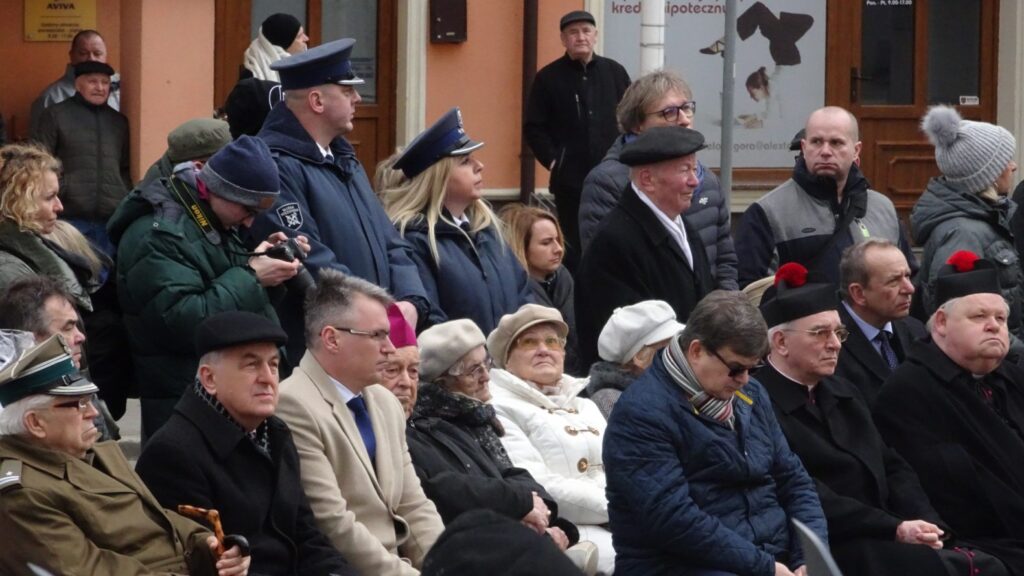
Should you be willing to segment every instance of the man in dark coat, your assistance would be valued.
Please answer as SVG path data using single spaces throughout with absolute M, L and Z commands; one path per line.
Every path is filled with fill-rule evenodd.
M 616 107 L 630 83 L 628 73 L 617 61 L 594 54 L 597 35 L 594 16 L 578 9 L 563 16 L 560 21 L 560 37 L 566 53 L 540 70 L 535 77 L 528 99 L 524 122 L 524 137 L 539 162 L 550 171 L 549 189 L 555 198 L 559 222 L 566 237 L 566 266 L 574 271 L 581 249 L 578 218 L 583 180 L 591 169 L 598 164 L 618 134 L 615 115 Z
M 650 128 L 624 148 L 620 161 L 631 167 L 631 181 L 623 193 L 619 204 L 605 219 L 598 233 L 585 253 L 578 270 L 575 295 L 581 366 L 588 367 L 598 359 L 597 340 L 600 332 L 615 308 L 650 299 L 664 300 L 673 308 L 679 321 L 685 322 L 690 312 L 700 299 L 714 288 L 714 281 L 700 235 L 680 216 L 690 205 L 694 189 L 698 186 L 696 152 L 704 147 L 704 138 L 699 132 L 680 126 Z
M 1002 560 L 1014 575 L 1024 574 L 1024 389 L 1024 370 L 1005 359 L 1009 346 L 1007 325 L 1008 307 L 1001 294 L 997 266 L 964 250 L 954 254 L 940 272 L 936 282 L 937 309 L 930 319 L 930 338 L 914 344 L 906 361 L 888 378 L 877 399 L 872 415 L 883 437 L 915 469 L 931 502 L 957 536 L 972 541 Z
M 318 528 L 300 481 L 298 456 L 287 425 L 273 415 L 277 402 L 279 347 L 288 337 L 274 321 L 250 312 L 227 312 L 210 317 L 199 326 L 195 342 L 201 361 L 195 386 L 184 394 L 169 422 L 148 442 L 137 463 L 137 471 L 163 506 L 173 509 L 182 504 L 218 510 L 226 530 L 246 536 L 252 549 L 252 572 L 261 574 L 292 575 L 356 574 Z
M 848 332 L 839 318 L 834 284 L 806 282 L 806 269 L 793 262 L 780 267 L 774 286 L 767 290 L 761 309 L 769 329 L 770 352 L 768 364 L 756 377 L 769 393 L 778 422 L 790 445 L 813 478 L 829 526 L 830 546 L 839 566 L 846 574 L 869 574 L 880 576 L 969 574 L 971 565 L 981 568 L 983 574 L 1008 574 L 998 560 L 982 552 L 962 549 L 941 541 L 949 536 L 937 512 L 933 509 L 912 468 L 884 443 L 872 421 L 867 404 L 855 385 L 834 374 L 839 350 Z
M 843 302 L 838 308 L 841 322 L 849 332 L 849 336 L 842 346 L 835 374 L 856 385 L 871 407 L 885 380 L 898 365 L 904 361 L 913 341 L 924 337 L 927 331 L 922 323 L 909 315 L 915 289 L 911 279 L 911 270 L 904 255 L 897 245 L 886 239 L 871 238 L 853 245 L 845 250 L 840 261 L 840 294 Z
M 257 217 L 252 228 L 251 239 L 262 238 L 277 230 L 291 236 L 301 234 L 309 238 L 311 249 L 305 264 L 316 275 L 321 269 L 329 268 L 370 281 L 391 293 L 413 325 L 429 316 L 432 310 L 417 269 L 410 256 L 410 248 L 391 223 L 374 193 L 352 145 L 343 137 L 352 131 L 356 104 L 361 100 L 356 87 L 364 82 L 354 74 L 350 59 L 355 40 L 341 39 L 277 61 L 270 66 L 279 72 L 286 98 L 270 112 L 258 136 L 267 143 L 277 163 L 280 174 L 280 196 L 270 211 Z M 291 362 L 299 362 L 306 348 L 302 305 L 304 295 L 292 291 L 277 307 L 282 324 L 289 336 L 288 356 Z

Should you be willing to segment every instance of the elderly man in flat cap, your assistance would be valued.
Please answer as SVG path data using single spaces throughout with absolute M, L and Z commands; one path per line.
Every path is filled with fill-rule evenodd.
M 274 289 L 274 297 L 281 297 L 279 286 L 299 273 L 301 263 L 266 256 L 267 249 L 286 240 L 284 233 L 273 233 L 249 254 L 239 237 L 239 229 L 250 225 L 257 214 L 270 208 L 278 195 L 279 183 L 276 166 L 265 143 L 247 135 L 222 148 L 199 169 L 191 166 L 168 179 L 160 179 L 128 196 L 108 224 L 112 239 L 118 244 L 118 295 L 131 343 L 142 408 L 143 439 L 148 438 L 169 418 L 180 396 L 193 383 L 199 358 L 193 345 L 196 327 L 204 318 L 220 312 L 244 309 L 277 320 L 268 289 Z M 309 249 L 304 237 L 297 237 L 296 249 Z
M 770 394 L 774 411 L 787 441 L 814 479 L 829 527 L 831 550 L 841 570 L 848 574 L 944 576 L 951 574 L 967 574 L 972 563 L 984 574 L 1001 575 L 1008 574 L 998 561 L 983 552 L 966 550 L 963 543 L 944 542 L 951 534 L 921 488 L 917 475 L 895 451 L 885 444 L 872 421 L 868 403 L 858 386 L 835 373 L 840 350 L 851 330 L 842 324 L 835 285 L 808 279 L 808 270 L 796 262 L 780 266 L 773 285 L 765 294 L 760 308 L 769 328 L 770 352 L 767 366 L 755 376 Z
M 1004 562 L 1013 574 L 1024 574 L 1024 381 L 1024 370 L 1005 359 L 1010 345 L 1007 325 L 1009 308 L 1000 290 L 1001 266 L 965 250 L 954 253 L 938 273 L 935 283 L 936 310 L 928 321 L 931 338 L 913 343 L 906 359 L 886 381 L 875 402 L 872 415 L 883 437 L 916 471 L 932 504 L 958 537 L 975 543 Z
M 323 269 L 331 269 L 368 280 L 391 293 L 411 324 L 440 313 L 429 299 L 412 258 L 409 246 L 392 224 L 376 196 L 351 144 L 344 136 L 352 132 L 356 106 L 361 101 L 357 87 L 365 82 L 355 74 L 351 60 L 355 39 L 340 39 L 280 60 L 270 66 L 280 74 L 285 99 L 271 111 L 258 135 L 271 148 L 280 173 L 280 195 L 271 210 L 257 218 L 252 229 L 253 238 L 261 238 L 275 231 L 308 236 L 312 248 L 307 263 L 314 275 Z M 283 326 L 289 335 L 288 355 L 300 359 L 307 344 L 302 318 L 302 295 L 288 295 L 278 306 Z
M 214 118 L 195 118 L 182 123 L 167 134 L 167 150 L 157 161 L 152 164 L 136 187 L 141 189 L 160 178 L 170 178 L 175 171 L 185 167 L 180 164 L 189 163 L 200 168 L 209 158 L 232 140 L 228 123 Z
M 163 506 L 173 509 L 182 504 L 218 509 L 226 531 L 246 536 L 252 548 L 252 570 L 260 574 L 316 576 L 356 574 L 317 526 L 300 481 L 299 458 L 288 426 L 274 415 L 278 396 L 279 346 L 288 339 L 277 323 L 252 312 L 236 311 L 214 315 L 200 324 L 195 341 L 200 363 L 194 386 L 183 395 L 168 423 L 153 436 L 142 451 L 136 470 Z
M 205 528 L 173 512 L 164 510 L 133 470 L 118 446 L 112 442 L 96 443 L 98 433 L 92 423 L 97 413 L 92 401 L 98 388 L 77 373 L 70 351 L 59 334 L 34 347 L 29 333 L 0 332 L 0 351 L 11 351 L 13 338 L 14 357 L 0 372 L 0 527 L 0 573 L 27 574 L 29 562 L 59 575 L 139 575 L 155 573 L 245 575 L 250 562 L 238 544 L 244 540 L 233 536 L 225 538 L 227 550 L 215 562 L 219 541 Z
M 716 286 L 700 236 L 681 216 L 690 205 L 695 188 L 699 185 L 697 151 L 704 148 L 704 137 L 698 132 L 680 125 L 648 129 L 623 149 L 619 160 L 630 167 L 630 181 L 616 208 L 606 216 L 599 231 L 585 253 L 576 277 L 575 308 L 582 312 L 577 319 L 580 358 L 586 367 L 598 360 L 598 335 L 615 308 L 651 299 L 663 300 L 671 306 L 680 322 L 685 322 L 696 303 Z

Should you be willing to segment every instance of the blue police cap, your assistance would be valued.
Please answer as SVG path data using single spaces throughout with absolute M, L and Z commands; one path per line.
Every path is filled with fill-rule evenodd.
M 450 110 L 429 128 L 416 137 L 409 145 L 395 163 L 393 168 L 402 170 L 406 177 L 412 179 L 444 157 L 465 155 L 481 147 L 484 143 L 474 141 L 464 132 L 460 109 L 456 107 Z
M 284 58 L 273 63 L 270 67 L 279 73 L 283 90 L 308 88 L 325 84 L 360 85 L 365 81 L 354 74 L 350 59 L 352 50 L 356 41 L 350 38 L 343 38 L 316 47 L 295 55 Z

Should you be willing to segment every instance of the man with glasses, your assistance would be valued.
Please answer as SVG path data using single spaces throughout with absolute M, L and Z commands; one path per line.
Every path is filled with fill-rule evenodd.
M 690 87 L 678 74 L 665 70 L 658 70 L 636 79 L 626 91 L 616 110 L 617 120 L 622 133 L 614 142 L 601 162 L 590 171 L 583 183 L 579 220 L 581 249 L 585 251 L 596 234 L 605 216 L 615 208 L 629 182 L 629 168 L 619 160 L 625 145 L 634 140 L 645 130 L 656 126 L 677 125 L 692 129 L 697 103 L 693 101 Z M 731 213 L 722 194 L 717 176 L 699 161 L 697 176 L 698 182 L 690 206 L 682 215 L 701 237 L 717 288 L 738 289 L 736 268 L 737 262 L 731 234 Z
M 389 337 L 391 330 L 387 308 L 395 302 L 385 290 L 360 278 L 322 268 L 316 287 L 307 293 L 305 321 L 308 350 L 291 376 L 282 383 L 278 414 L 291 428 L 301 461 L 302 483 L 319 525 L 332 543 L 361 574 L 418 575 L 424 558 L 444 528 L 434 504 L 425 497 L 407 451 L 405 413 L 399 400 L 377 382 L 395 348 Z
M 856 385 L 834 374 L 840 349 L 850 333 L 841 322 L 834 285 L 808 281 L 807 269 L 796 263 L 786 263 L 777 272 L 774 285 L 766 291 L 761 308 L 769 329 L 770 350 L 768 365 L 756 377 L 769 393 L 778 422 L 793 452 L 797 454 L 816 483 L 818 494 L 830 528 L 830 548 L 841 570 L 846 574 L 900 575 L 909 573 L 938 576 L 970 573 L 971 564 L 982 569 L 981 574 L 1008 574 L 995 559 L 979 551 L 955 550 L 947 528 L 927 497 L 916 474 L 896 452 L 886 445 L 873 422 L 868 404 Z
M 788 262 L 799 262 L 832 284 L 839 285 L 839 258 L 845 248 L 866 238 L 885 238 L 898 245 L 913 269 L 917 266 L 892 202 L 888 197 L 869 188 L 870 184 L 859 169 L 861 145 L 857 120 L 849 111 L 839 107 L 829 106 L 817 110 L 809 116 L 801 142 L 802 154 L 797 157 L 791 178 L 752 204 L 745 213 L 736 233 L 739 285 L 743 287 L 772 274 L 773 269 Z
M 652 366 L 620 396 L 608 423 L 604 445 L 609 515 L 617 552 L 616 575 L 720 576 L 726 574 L 806 575 L 805 560 L 789 520 L 800 520 L 827 542 L 826 524 L 813 483 L 781 433 L 765 389 L 750 374 L 758 368 L 768 347 L 765 320 L 744 294 L 718 290 L 705 297 L 692 312 L 682 333 L 657 355 Z
M 35 346 L 30 333 L 0 332 L 0 355 L 10 362 L 0 366 L 0 516 L 0 574 L 29 574 L 29 563 L 53 574 L 152 574 L 156 573 L 242 575 L 248 572 L 249 558 L 243 555 L 236 536 L 225 537 L 225 552 L 217 559 L 218 540 L 207 529 L 171 511 L 164 510 L 135 473 L 118 446 L 112 442 L 97 443 L 98 433 L 92 422 L 98 414 L 93 404 L 97 387 L 78 373 L 68 346 L 58 334 Z
M 692 225 L 681 216 L 690 207 L 695 191 L 700 185 L 697 152 L 705 147 L 703 134 L 682 126 L 660 126 L 647 129 L 623 148 L 619 161 L 630 167 L 630 181 L 624 188 L 618 205 L 604 220 L 599 231 L 585 253 L 576 276 L 575 289 L 575 310 L 586 311 L 577 317 L 579 354 L 582 366 L 588 367 L 598 360 L 598 336 L 616 308 L 647 300 L 663 300 L 670 305 L 679 321 L 684 323 L 699 300 L 716 287 L 702 239 Z
M 278 172 L 268 147 L 260 140 L 246 135 L 218 150 L 202 167 L 188 166 L 166 179 L 162 178 L 128 195 L 107 225 L 113 241 L 120 246 L 117 255 L 117 292 L 130 342 L 142 408 L 143 441 L 147 439 L 170 417 L 182 393 L 193 383 L 199 359 L 193 345 L 196 328 L 204 318 L 220 312 L 240 310 L 258 313 L 277 322 L 269 291 L 297 275 L 302 265 L 298 260 L 290 262 L 262 255 L 268 248 L 287 239 L 282 232 L 273 233 L 249 254 L 239 236 L 240 229 L 249 227 L 257 213 L 270 208 L 279 194 Z M 302 248 L 308 250 L 308 242 L 302 237 L 295 238 Z M 275 289 L 275 296 L 281 297 L 281 289 Z
M 578 219 L 582 183 L 588 172 L 598 164 L 616 138 L 615 109 L 630 82 L 628 73 L 617 61 L 594 54 L 598 33 L 593 15 L 583 10 L 575 10 L 562 17 L 559 24 L 561 42 L 567 52 L 537 72 L 529 93 L 524 121 L 524 137 L 539 162 L 550 171 L 549 191 L 554 195 L 560 224 L 566 239 L 566 266 L 574 272 L 581 250 Z

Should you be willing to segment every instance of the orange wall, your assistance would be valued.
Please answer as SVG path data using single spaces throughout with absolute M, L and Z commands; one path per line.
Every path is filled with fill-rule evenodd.
M 468 0 L 467 42 L 459 44 L 427 44 L 427 86 L 426 125 L 430 125 L 453 105 L 461 108 L 467 133 L 473 138 L 487 143 L 479 152 L 479 157 L 486 164 L 485 187 L 490 188 L 519 188 L 519 158 L 521 142 L 521 87 L 523 2 L 484 0 Z M 538 22 L 538 68 L 559 57 L 564 51 L 560 43 L 557 23 L 562 15 L 572 10 L 583 8 L 583 0 L 542 0 L 540 4 Z M 547 171 L 537 163 L 537 187 L 547 187 Z
M 0 5 L 0 88 L 0 110 L 7 124 L 8 139 L 13 140 L 28 138 L 30 108 L 32 102 L 45 87 L 63 74 L 68 60 L 69 42 L 24 42 L 24 0 L 1 0 Z M 96 28 L 104 37 L 108 52 L 108 62 L 120 71 L 121 35 L 120 0 L 96 0 Z

